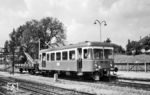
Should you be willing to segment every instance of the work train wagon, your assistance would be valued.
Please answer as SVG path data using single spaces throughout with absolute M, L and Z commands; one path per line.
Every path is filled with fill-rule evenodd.
M 87 76 L 92 78 L 96 80 L 98 80 L 105 75 L 108 76 L 110 75 L 110 71 L 114 68 L 114 62 L 113 51 L 114 49 L 113 44 L 108 43 L 94 42 L 84 42 L 82 43 L 81 43 L 65 46 L 55 48 L 45 49 L 39 51 L 39 61 L 40 59 L 39 65 L 39 69 L 40 71 L 53 72 L 60 74 L 73 75 Z

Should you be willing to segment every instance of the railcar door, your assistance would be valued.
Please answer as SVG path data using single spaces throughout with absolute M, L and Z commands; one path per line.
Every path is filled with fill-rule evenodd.
M 77 71 L 80 72 L 81 72 L 82 68 L 82 48 L 78 48 L 77 51 Z

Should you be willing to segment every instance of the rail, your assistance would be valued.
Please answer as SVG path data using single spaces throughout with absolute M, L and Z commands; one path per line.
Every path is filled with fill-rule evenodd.
M 3 82 L 1 83 L 13 82 L 17 82 L 19 85 L 19 89 L 20 89 L 30 92 L 35 95 L 37 94 L 44 95 L 96 95 L 94 94 L 83 92 L 77 91 L 75 90 L 67 89 L 59 87 L 48 85 L 36 82 L 26 80 L 20 79 L 10 77 L 8 78 L 0 78 L 0 83 Z

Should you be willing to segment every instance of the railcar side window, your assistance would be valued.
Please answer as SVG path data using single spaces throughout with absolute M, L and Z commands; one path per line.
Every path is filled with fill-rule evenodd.
M 75 60 L 75 51 L 73 50 L 74 51 L 69 51 L 69 59 L 71 60 Z
M 49 54 L 47 54 L 47 61 L 49 61 Z
M 51 61 L 54 61 L 55 59 L 55 53 L 51 53 Z
M 67 51 L 63 51 L 65 52 L 62 52 L 62 58 L 63 60 L 67 60 L 68 59 L 68 55 Z
M 61 60 L 61 54 L 62 53 L 58 52 L 56 54 L 56 60 Z

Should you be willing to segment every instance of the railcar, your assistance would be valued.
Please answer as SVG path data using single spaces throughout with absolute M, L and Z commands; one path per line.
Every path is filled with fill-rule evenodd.
M 114 70 L 114 52 L 113 54 L 114 48 L 114 44 L 110 43 L 98 42 L 91 42 L 87 41 L 85 42 L 81 42 L 81 43 L 64 46 L 59 47 L 55 48 L 43 49 L 39 51 L 39 70 L 43 72 L 56 73 L 60 74 L 73 75 L 84 76 L 88 76 L 94 79 L 95 80 L 100 80 L 104 75 L 109 77 L 111 69 L 112 70 Z

